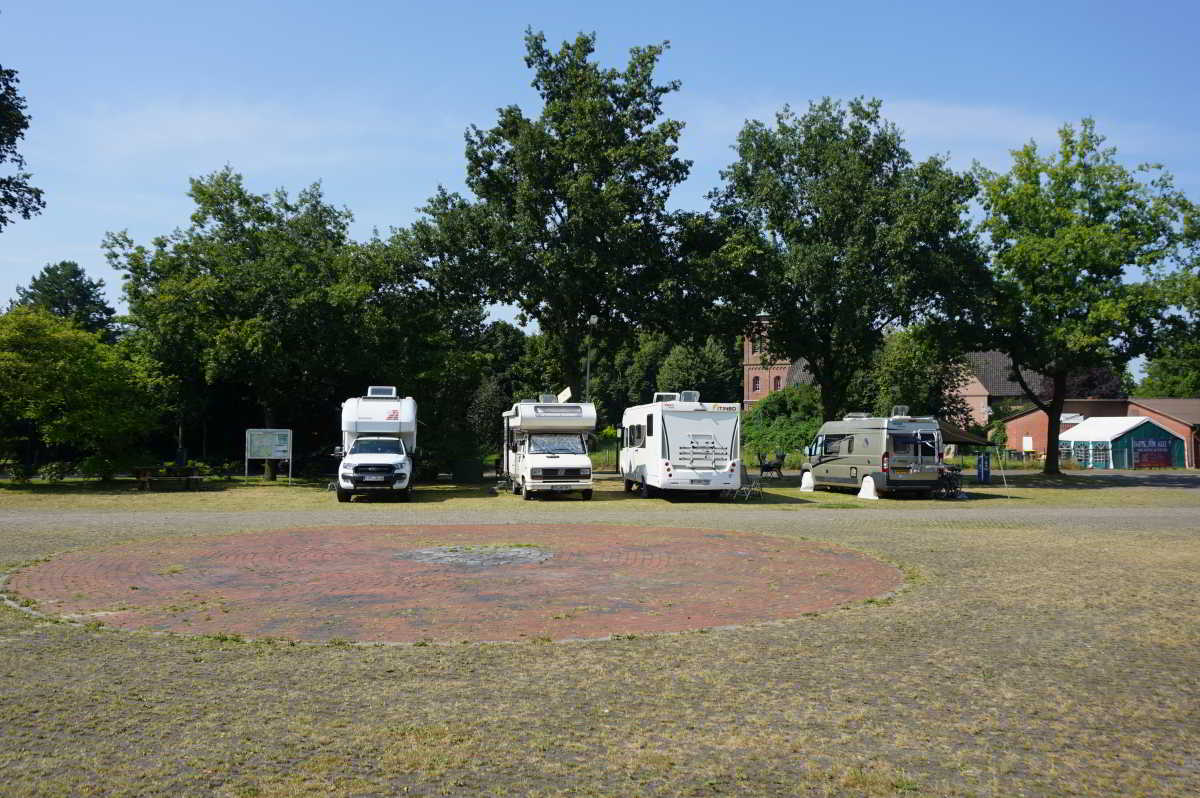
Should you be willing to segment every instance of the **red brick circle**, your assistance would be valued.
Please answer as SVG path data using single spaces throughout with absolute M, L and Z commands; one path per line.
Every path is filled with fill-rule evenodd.
M 904 581 L 898 569 L 853 551 L 824 543 L 788 540 L 743 532 L 655 527 L 510 524 L 506 525 L 304 528 L 142 543 L 71 553 L 13 575 L 8 588 L 21 597 L 33 599 L 42 612 L 99 621 L 120 628 L 297 639 L 412 642 L 598 638 L 615 634 L 660 633 L 790 618 L 891 592 Z M 442 546 L 492 547 L 503 544 L 535 546 L 553 555 L 542 562 L 470 568 L 408 559 L 413 551 Z

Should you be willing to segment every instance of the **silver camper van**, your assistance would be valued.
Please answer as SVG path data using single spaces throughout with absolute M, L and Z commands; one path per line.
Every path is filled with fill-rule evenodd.
M 808 447 L 806 461 L 802 466 L 802 473 L 810 473 L 813 486 L 862 489 L 865 481 L 872 480 L 877 495 L 908 493 L 930 496 L 944 470 L 940 429 L 936 418 L 908 416 L 906 407 L 896 406 L 891 417 L 873 417 L 866 413 L 850 413 L 841 420 L 823 423 L 814 442 Z

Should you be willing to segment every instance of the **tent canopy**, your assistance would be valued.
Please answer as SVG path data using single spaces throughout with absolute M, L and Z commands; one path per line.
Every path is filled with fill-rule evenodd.
M 1103 441 L 1113 441 L 1144 423 L 1151 421 L 1148 417 L 1140 416 L 1123 416 L 1101 417 L 1090 417 L 1076 426 L 1060 435 L 1060 441 L 1080 442 Z

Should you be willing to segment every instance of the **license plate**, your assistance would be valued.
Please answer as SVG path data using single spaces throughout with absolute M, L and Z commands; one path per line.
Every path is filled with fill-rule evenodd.
M 893 469 L 895 473 L 901 474 L 905 474 L 910 472 L 910 468 L 906 466 L 902 467 L 896 467 Z
M 710 484 L 710 480 L 698 479 L 691 479 L 688 483 L 695 485 L 706 485 Z
M 554 491 L 571 491 L 573 486 L 565 485 L 555 485 L 550 488 Z
M 364 477 L 365 481 L 379 482 L 383 482 L 385 479 L 385 477 L 381 475 L 368 475 Z

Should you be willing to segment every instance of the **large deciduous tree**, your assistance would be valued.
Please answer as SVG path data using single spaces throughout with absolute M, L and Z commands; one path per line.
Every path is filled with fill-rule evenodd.
M 25 438 L 25 459 L 31 463 L 32 447 L 42 442 L 101 458 L 109 463 L 96 471 L 111 476 L 113 465 L 153 428 L 157 407 L 136 364 L 116 347 L 103 343 L 97 334 L 87 332 L 39 307 L 19 306 L 0 316 L 0 435 L 11 445 L 15 438 Z
M 1144 165 L 1131 170 L 1117 162 L 1114 148 L 1106 148 L 1091 119 L 1084 119 L 1078 129 L 1068 124 L 1060 128 L 1058 151 L 1043 156 L 1033 141 L 1013 152 L 1014 163 L 1007 173 L 994 173 L 977 165 L 975 172 L 982 186 L 983 229 L 988 234 L 996 296 L 989 312 L 995 347 L 1011 355 L 1014 374 L 1029 400 L 1050 416 L 1045 474 L 1058 474 L 1060 418 L 1071 374 L 1101 367 L 1122 374 L 1131 358 L 1150 351 L 1168 313 L 1171 299 L 1155 276 L 1178 263 L 1192 230 L 1189 218 L 1196 212 L 1159 165 Z M 1043 375 L 1047 393 L 1021 379 L 1021 368 Z
M 932 415 L 965 429 L 971 424 L 970 411 L 960 392 L 970 379 L 970 371 L 965 358 L 932 330 L 915 327 L 891 332 L 877 355 L 866 381 L 874 396 L 873 410 L 880 415 L 887 415 L 895 405 L 906 405 L 912 415 Z
M 987 275 L 964 211 L 977 190 L 972 177 L 951 171 L 941 157 L 914 163 L 898 129 L 881 117 L 879 100 L 853 100 L 845 105 L 826 98 L 799 116 L 787 108 L 777 114 L 773 127 L 754 120 L 744 126 L 737 139 L 738 160 L 721 173 L 726 185 L 710 195 L 718 212 L 738 229 L 723 247 L 724 257 L 755 277 L 745 287 L 770 319 L 765 344 L 770 360 L 804 361 L 819 390 L 825 419 L 845 413 L 852 384 L 883 343 L 886 329 L 918 321 L 960 322 L 977 300 Z
M 196 204 L 189 227 L 155 239 L 150 247 L 138 246 L 124 234 L 110 235 L 105 243 L 111 263 L 126 274 L 125 292 L 130 306 L 131 342 L 160 364 L 161 382 L 182 422 L 206 418 L 205 397 L 217 393 L 242 395 L 257 408 L 256 418 L 220 419 L 223 425 L 247 420 L 253 426 L 297 428 L 297 451 L 310 452 L 336 440 L 338 404 L 371 384 L 395 384 L 402 392 L 427 399 L 421 416 L 433 434 L 421 437 L 421 457 L 448 461 L 463 444 L 456 436 L 462 430 L 446 420 L 475 389 L 479 371 L 477 339 L 483 314 L 477 300 L 444 287 L 438 275 L 445 265 L 426 227 L 418 225 L 360 243 L 348 239 L 349 211 L 327 204 L 317 183 L 290 197 L 284 190 L 258 195 L 246 189 L 240 176 L 228 168 L 192 181 L 189 194 Z
M 112 343 L 115 337 L 113 322 L 115 311 L 108 303 L 103 292 L 104 281 L 100 279 L 90 279 L 75 261 L 60 261 L 59 263 L 46 265 L 39 274 L 32 278 L 28 287 L 17 287 L 17 297 L 11 305 L 38 306 L 61 318 L 67 319 L 86 331 L 97 333 L 107 342 Z
M 682 123 L 663 118 L 662 99 L 678 88 L 678 81 L 656 84 L 652 72 L 666 45 L 632 49 L 627 67 L 607 70 L 591 60 L 596 37 L 583 34 L 552 52 L 541 33 L 526 32 L 526 63 L 533 73 L 532 85 L 542 100 L 541 113 L 529 118 L 515 105 L 500 109 L 497 124 L 488 130 L 472 127 L 467 134 L 467 185 L 479 201 L 472 204 L 451 195 L 439 194 L 428 209 L 440 224 L 475 231 L 459 238 L 466 278 L 485 284 L 493 301 L 514 303 L 525 318 L 534 319 L 555 350 L 562 374 L 579 396 L 588 335 L 602 352 L 636 325 L 650 319 L 660 321 L 664 303 L 695 300 L 692 315 L 676 312 L 672 320 L 682 330 L 712 304 L 694 296 L 680 276 L 687 272 L 681 262 L 695 259 L 697 273 L 710 274 L 713 237 L 704 235 L 711 225 L 702 216 L 673 214 L 666 208 L 670 191 L 686 178 L 691 164 L 676 155 Z
M 26 102 L 17 89 L 19 82 L 16 71 L 0 67 L 0 167 L 9 165 L 17 171 L 0 177 L 0 232 L 16 217 L 27 219 L 41 211 L 45 205 L 42 190 L 30 185 L 31 174 L 24 171 L 26 161 L 16 148 L 29 126 L 30 117 L 25 113 Z

